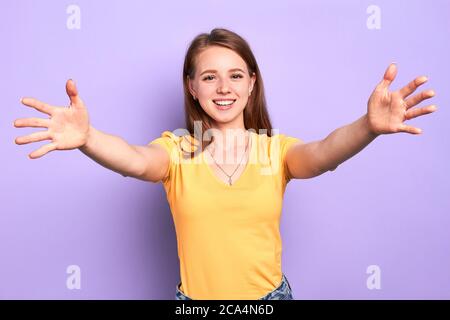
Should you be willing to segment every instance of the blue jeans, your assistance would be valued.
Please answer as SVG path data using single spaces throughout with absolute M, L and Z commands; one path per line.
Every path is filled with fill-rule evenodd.
M 294 300 L 292 293 L 292 290 L 288 281 L 285 275 L 283 273 L 281 284 L 276 288 L 261 298 L 257 299 L 260 300 Z M 180 289 L 181 283 L 179 283 L 176 288 L 176 292 L 175 299 L 178 300 L 193 300 L 193 299 L 184 294 Z

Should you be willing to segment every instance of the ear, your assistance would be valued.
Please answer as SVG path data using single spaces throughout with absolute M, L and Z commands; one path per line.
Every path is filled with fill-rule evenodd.
M 196 96 L 197 96 L 196 91 L 193 87 L 193 84 L 190 78 L 188 77 L 190 76 L 187 76 L 188 88 L 191 94 L 191 95 Z
M 256 75 L 254 71 L 251 77 L 251 81 L 249 91 L 253 91 L 254 85 L 256 81 Z

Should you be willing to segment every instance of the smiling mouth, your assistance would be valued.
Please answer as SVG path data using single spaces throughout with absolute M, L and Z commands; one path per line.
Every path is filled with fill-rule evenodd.
M 226 110 L 231 108 L 234 104 L 236 100 L 237 99 L 232 99 L 234 100 L 213 100 L 213 101 L 219 110 Z

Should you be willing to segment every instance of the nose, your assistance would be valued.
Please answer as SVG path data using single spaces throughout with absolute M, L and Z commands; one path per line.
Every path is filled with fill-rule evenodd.
M 220 80 L 218 83 L 217 92 L 220 93 L 225 93 L 225 94 L 230 92 L 229 86 L 226 80 Z

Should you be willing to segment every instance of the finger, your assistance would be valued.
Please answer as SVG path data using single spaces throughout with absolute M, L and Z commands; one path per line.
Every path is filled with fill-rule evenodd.
M 383 78 L 379 84 L 380 87 L 387 88 L 394 80 L 397 74 L 397 67 L 395 63 L 391 63 L 386 70 L 384 74 Z
M 406 86 L 399 90 L 401 96 L 404 98 L 408 96 L 414 92 L 418 87 L 428 81 L 428 78 L 424 76 L 420 76 L 422 77 L 418 77 L 406 85 Z
M 48 128 L 50 124 L 50 119 L 34 118 L 22 118 L 14 121 L 14 126 L 18 128 L 25 127 L 46 127 Z
M 40 101 L 33 98 L 21 98 L 21 103 L 27 106 L 32 107 L 41 112 L 45 113 L 49 115 L 52 115 L 55 108 L 45 103 Z
M 36 159 L 41 157 L 51 151 L 56 150 L 56 143 L 54 143 L 52 142 L 41 147 L 35 151 L 30 154 L 29 153 L 29 158 L 32 159 Z
M 435 105 L 431 105 L 421 108 L 416 108 L 412 109 L 405 113 L 405 116 L 406 120 L 409 120 L 417 117 L 420 116 L 431 113 L 437 110 L 437 108 Z
M 47 140 L 52 139 L 48 130 L 47 130 L 45 131 L 36 132 L 26 136 L 22 136 L 15 139 L 15 143 L 21 145 L 44 140 Z
M 412 134 L 418 134 L 422 133 L 422 130 L 420 128 L 416 128 L 408 125 L 402 124 L 399 129 L 400 132 L 404 132 Z
M 429 91 L 424 91 L 418 94 L 413 96 L 405 101 L 406 106 L 407 110 L 418 104 L 424 100 L 433 97 L 435 94 L 436 93 L 432 90 L 427 90 Z
M 75 82 L 71 79 L 69 79 L 66 83 L 66 92 L 69 97 L 71 103 L 74 107 L 78 107 L 82 105 L 82 101 L 78 94 L 78 91 L 76 87 Z

